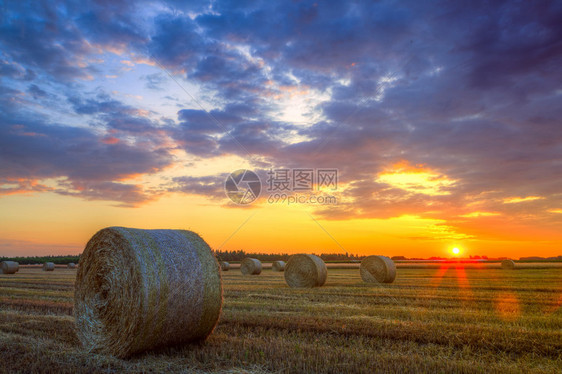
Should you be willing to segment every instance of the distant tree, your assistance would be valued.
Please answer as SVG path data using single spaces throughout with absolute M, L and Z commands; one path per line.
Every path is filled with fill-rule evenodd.
M 242 250 L 233 251 L 223 250 L 214 250 L 215 255 L 219 261 L 242 261 L 244 258 L 249 257 L 255 258 L 261 261 L 272 261 L 279 260 L 288 261 L 290 254 L 284 253 L 253 253 Z M 362 260 L 366 256 L 361 256 L 356 254 L 342 253 L 322 253 L 317 255 L 325 261 L 335 262 L 339 261 L 344 262 Z
M 81 255 L 63 255 L 61 256 L 39 256 L 17 257 L 0 257 L 0 261 L 15 261 L 22 265 L 35 264 L 39 263 L 52 262 L 56 264 L 67 264 L 72 262 L 74 263 L 78 263 Z

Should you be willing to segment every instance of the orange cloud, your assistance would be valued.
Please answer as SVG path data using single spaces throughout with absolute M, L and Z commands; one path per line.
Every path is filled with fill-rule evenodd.
M 0 195 L 9 195 L 24 194 L 34 192 L 38 192 L 49 191 L 53 189 L 38 182 L 40 181 L 36 179 L 14 178 L 8 178 L 0 182 Z
M 136 63 L 139 64 L 143 64 L 151 66 L 156 66 L 156 63 L 146 58 L 142 57 L 135 56 L 131 59 Z
M 524 202 L 539 200 L 542 199 L 544 199 L 544 197 L 538 196 L 528 196 L 526 197 L 516 197 L 506 198 L 502 201 L 507 204 Z
M 451 193 L 445 189 L 452 186 L 458 181 L 450 179 L 446 176 L 435 171 L 423 164 L 411 165 L 407 160 L 403 160 L 392 165 L 391 167 L 377 175 L 377 182 L 384 183 L 403 190 L 413 193 L 419 193 L 431 196 L 448 195 Z
M 138 116 L 147 117 L 150 115 L 150 111 L 142 109 L 138 109 L 133 112 Z
M 46 135 L 34 132 L 25 132 L 21 133 L 21 135 L 26 136 L 35 137 L 40 136 L 44 136 Z
M 118 138 L 111 136 L 109 136 L 102 139 L 101 142 L 105 144 L 115 144 L 119 143 L 120 140 Z
M 497 212 L 487 212 L 475 211 L 477 212 L 473 212 L 462 215 L 459 216 L 462 217 L 467 218 L 486 217 L 497 216 L 501 214 Z

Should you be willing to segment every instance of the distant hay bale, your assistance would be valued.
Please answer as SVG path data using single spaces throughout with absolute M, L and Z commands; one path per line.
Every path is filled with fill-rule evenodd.
M 2 261 L 0 265 L 3 274 L 15 274 L 18 270 L 19 272 L 19 263 L 14 261 Z
M 389 258 L 385 256 L 369 256 L 362 260 L 360 267 L 360 274 L 363 281 L 369 283 L 391 283 L 395 280 L 396 274 L 396 267 L 393 261 Z
M 55 267 L 55 264 L 51 262 L 47 262 L 43 264 L 43 271 L 54 271 Z
M 240 269 L 242 274 L 247 275 L 258 275 L 261 273 L 262 269 L 262 265 L 260 261 L 256 259 L 252 258 L 245 258 L 241 263 Z
M 502 269 L 512 270 L 515 269 L 515 263 L 513 260 L 509 259 L 506 259 L 502 261 L 501 264 Z
M 218 321 L 222 306 L 222 284 L 219 265 L 207 243 L 194 232 L 182 230 L 146 230 L 118 227 L 109 227 L 99 231 L 88 242 L 79 263 L 75 285 L 74 314 L 78 337 L 86 351 L 109 354 L 119 357 L 127 357 L 146 350 L 188 342 L 204 340 L 214 329 Z
M 272 271 L 281 272 L 283 272 L 285 268 L 285 264 L 286 265 L 284 261 L 274 261 L 272 264 Z
M 221 263 L 220 261 L 220 266 L 222 271 L 227 271 L 230 269 L 230 265 L 229 262 L 223 261 Z
M 70 263 L 66 266 L 70 269 L 72 269 L 76 268 L 76 264 L 74 263 Z
M 323 260 L 318 256 L 310 254 L 298 254 L 290 257 L 285 267 L 284 276 L 286 283 L 292 288 L 307 288 L 318 287 L 323 286 L 327 278 L 327 269 Z

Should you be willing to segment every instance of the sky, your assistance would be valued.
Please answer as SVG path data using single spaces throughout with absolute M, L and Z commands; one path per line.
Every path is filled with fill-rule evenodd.
M 461 248 L 460 256 L 486 255 L 493 257 L 554 256 L 562 254 L 562 1 L 374 1 L 191 1 L 187 4 L 179 1 L 1 1 L 0 13 L 0 256 L 80 253 L 88 240 L 97 230 L 109 226 L 186 229 L 198 232 L 213 249 L 284 253 L 315 252 L 397 255 L 412 257 L 449 256 L 453 247 Z M 251 170 L 261 181 L 260 195 L 242 203 L 233 201 L 225 191 L 227 176 L 238 170 Z M 310 190 L 296 190 L 296 171 L 312 171 Z M 335 169 L 337 185 L 322 185 L 318 172 Z M 271 181 L 283 182 L 282 175 L 291 176 L 288 190 L 273 189 Z M 250 185 L 242 175 L 231 183 L 245 192 Z

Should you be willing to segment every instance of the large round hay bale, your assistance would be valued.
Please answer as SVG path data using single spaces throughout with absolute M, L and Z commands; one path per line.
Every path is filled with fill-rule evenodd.
M 228 271 L 230 269 L 230 265 L 229 262 L 223 261 L 221 262 L 220 263 L 220 267 L 222 271 Z
M 395 280 L 396 274 L 396 267 L 393 261 L 389 258 L 385 256 L 368 256 L 361 261 L 360 268 L 360 274 L 363 281 L 369 283 L 391 283 Z
M 272 271 L 281 272 L 283 272 L 285 268 L 285 264 L 286 265 L 284 261 L 274 261 L 272 264 Z
M 43 264 L 43 271 L 54 271 L 55 267 L 55 264 L 52 262 L 47 262 Z
M 307 288 L 318 287 L 323 286 L 327 278 L 327 269 L 323 260 L 318 256 L 311 254 L 297 254 L 290 257 L 285 267 L 284 276 L 286 283 L 293 288 Z
M 245 258 L 241 263 L 240 269 L 243 275 L 258 275 L 261 273 L 262 269 L 262 265 L 260 261 L 256 259 L 252 258 Z
M 502 261 L 501 264 L 502 269 L 512 270 L 515 269 L 515 263 L 513 260 L 509 259 L 506 259 Z
M 74 263 L 70 263 L 66 266 L 70 269 L 72 269 L 76 268 L 76 264 Z
M 173 345 L 186 342 L 204 340 L 214 329 L 218 321 L 222 305 L 222 286 L 219 265 L 207 243 L 194 232 L 182 230 L 146 230 L 118 227 L 110 227 L 101 230 L 93 236 L 87 244 L 79 263 L 75 286 L 74 311 L 77 334 L 86 351 L 111 354 L 118 357 L 124 357 L 153 348 Z
M 1 270 L 3 274 L 15 274 L 19 269 L 19 263 L 14 261 L 2 261 L 0 265 Z

